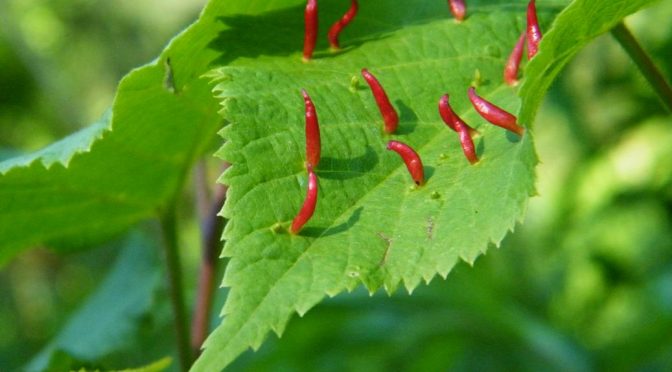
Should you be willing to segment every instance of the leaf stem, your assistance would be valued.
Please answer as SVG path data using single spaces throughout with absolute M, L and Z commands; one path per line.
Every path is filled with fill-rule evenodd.
M 193 170 L 195 200 L 199 221 L 204 221 L 208 216 L 210 209 L 211 192 L 210 191 L 208 178 L 207 165 L 204 159 L 200 159 L 195 164 Z
M 207 176 L 204 162 L 199 162 L 196 167 L 194 176 L 196 193 L 196 200 L 201 222 L 201 249 L 202 253 L 199 274 L 196 302 L 191 331 L 191 350 L 194 355 L 199 355 L 204 341 L 208 334 L 210 317 L 214 293 L 218 259 L 221 247 L 220 239 L 224 224 L 224 220 L 218 214 L 222 207 L 226 196 L 227 187 L 217 183 L 212 200 L 210 202 Z
M 643 75 L 651 85 L 662 102 L 667 109 L 672 113 L 672 89 L 660 71 L 623 22 L 619 22 L 611 31 L 612 34 L 628 54 L 638 67 Z
M 178 240 L 176 208 L 173 202 L 163 212 L 161 216 L 161 230 L 163 238 L 169 288 L 174 316 L 175 334 L 176 332 L 178 354 L 180 361 L 180 371 L 187 371 L 193 361 L 189 344 L 185 306 L 179 255 L 178 248 Z

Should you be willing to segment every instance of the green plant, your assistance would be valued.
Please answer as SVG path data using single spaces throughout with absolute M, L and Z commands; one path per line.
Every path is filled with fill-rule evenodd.
M 672 107 L 668 85 L 622 23 L 622 19 L 654 1 L 540 1 L 537 6 L 544 35 L 537 55 L 523 68 L 520 90 L 502 82 L 506 58 L 525 26 L 526 1 L 473 2 L 463 23 L 454 23 L 444 2 L 372 0 L 360 5 L 358 16 L 342 34 L 340 51 L 329 51 L 326 36 L 320 38 L 308 64 L 301 61 L 305 0 L 262 2 L 212 0 L 193 25 L 175 38 L 154 62 L 131 72 L 121 81 L 110 112 L 97 123 L 37 152 L 0 162 L 0 261 L 6 263 L 20 252 L 44 243 L 58 252 L 94 246 L 150 220 L 146 232 L 126 249 L 155 243 L 163 245 L 180 369 L 220 370 L 250 347 L 258 349 L 271 330 L 280 336 L 294 313 L 302 315 L 323 300 L 362 285 L 372 294 L 382 288 L 391 295 L 402 285 L 409 292 L 438 275 L 445 278 L 461 259 L 471 264 L 493 243 L 497 246 L 524 215 L 529 199 L 535 192 L 535 135 L 534 118 L 551 83 L 576 54 L 593 39 L 611 30 L 652 82 L 665 106 Z M 220 179 L 228 188 L 222 214 L 226 219 L 222 265 L 226 263 L 223 283 L 227 288 L 222 323 L 207 333 L 214 269 L 206 267 L 194 316 L 194 341 L 190 347 L 180 253 L 183 193 L 192 170 L 203 167 L 202 158 L 211 155 L 218 130 L 225 141 L 216 155 L 230 166 Z M 131 289 L 120 274 L 108 278 L 113 295 L 127 288 L 138 296 L 134 305 L 114 311 L 101 299 L 74 317 L 69 333 L 56 339 L 49 352 L 32 366 L 39 368 L 59 362 L 59 349 L 67 354 L 65 365 L 82 366 L 72 359 L 107 356 L 118 348 L 81 352 L 75 336 L 107 314 L 115 324 L 137 327 L 127 320 L 151 308 L 153 275 Z M 305 195 L 303 87 L 312 94 L 321 122 L 320 201 L 313 217 L 298 234 L 288 234 L 289 226 Z M 383 134 L 377 126 L 380 117 L 358 75 L 364 66 L 386 72 L 386 89 L 400 113 L 395 134 Z M 435 103 L 444 92 L 451 92 L 454 110 L 480 132 L 473 142 L 481 160 L 473 166 L 464 161 L 455 135 L 444 128 Z M 474 84 L 483 97 L 516 114 L 519 123 L 528 128 L 521 138 L 486 124 L 471 107 L 465 91 Z M 419 151 L 426 169 L 424 186 L 410 188 L 404 164 L 384 152 L 389 139 L 400 139 Z M 536 324 L 511 309 L 506 315 L 486 315 L 495 330 L 532 345 Z M 201 207 L 204 230 L 204 263 L 211 264 L 219 249 L 217 221 L 209 208 L 220 209 L 223 196 L 210 198 L 210 207 Z M 335 1 L 320 1 L 320 30 L 338 19 L 343 3 Z M 136 261 L 120 259 L 114 271 L 125 272 L 132 263 L 152 262 L 152 257 Z M 469 308 L 497 308 L 475 305 L 469 301 L 493 301 L 485 290 L 478 299 L 460 299 Z M 203 334 L 208 333 L 203 353 L 196 359 Z M 98 344 L 109 335 L 108 329 L 88 344 Z M 461 134 L 469 135 L 467 128 L 456 128 Z M 418 326 L 433 326 L 416 319 Z M 441 349 L 443 340 L 431 345 Z

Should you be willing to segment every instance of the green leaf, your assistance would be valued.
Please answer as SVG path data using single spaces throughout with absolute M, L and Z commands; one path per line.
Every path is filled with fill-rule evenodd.
M 106 279 L 84 304 L 71 316 L 68 322 L 55 338 L 25 368 L 29 371 L 43 371 L 51 359 L 64 352 L 80 361 L 94 362 L 128 345 L 142 326 L 143 318 L 149 313 L 156 301 L 156 293 L 161 286 L 162 269 L 157 255 L 158 249 L 152 241 L 139 233 L 134 233 L 129 238 Z M 123 301 L 120 301 L 120 294 L 123 294 Z
M 118 370 L 102 369 L 89 366 L 89 363 L 83 362 L 74 358 L 69 354 L 59 350 L 55 350 L 52 354 L 48 365 L 47 365 L 39 371 L 46 372 L 79 371 L 80 372 L 94 371 L 115 372 L 159 372 L 167 370 L 170 366 L 172 362 L 172 358 L 168 357 L 164 357 L 149 364 L 141 367 Z
M 608 31 L 628 15 L 633 13 L 642 8 L 657 2 L 656 0 L 613 1 L 603 0 L 577 0 L 570 4 L 557 18 L 551 30 L 543 36 L 539 52 L 530 63 L 525 72 L 525 80 L 521 87 L 520 94 L 523 102 L 519 117 L 522 123 L 531 123 L 543 99 L 543 95 L 538 92 L 546 92 L 557 75 L 572 58 L 584 47 L 596 37 Z
M 101 120 L 67 137 L 48 146 L 43 149 L 32 153 L 14 157 L 0 163 L 0 174 L 3 175 L 13 169 L 18 168 L 28 167 L 35 162 L 40 162 L 44 168 L 48 169 L 53 165 L 58 163 L 66 167 L 68 166 L 73 156 L 90 151 L 93 143 L 97 140 L 102 138 L 105 130 L 109 126 L 110 118 L 108 112 Z
M 158 372 L 166 370 L 171 365 L 172 359 L 169 357 L 165 357 L 150 364 L 138 368 L 134 368 L 122 370 L 122 372 Z
M 232 123 L 222 132 L 227 141 L 220 155 L 234 165 L 223 177 L 230 188 L 223 214 L 229 218 L 224 255 L 232 257 L 223 284 L 232 287 L 223 313 L 226 319 L 207 341 L 205 351 L 194 370 L 219 370 L 249 346 L 257 349 L 270 329 L 280 334 L 293 312 L 304 313 L 327 295 L 331 296 L 362 283 L 372 292 L 383 286 L 391 294 L 402 283 L 410 292 L 422 281 L 430 281 L 437 273 L 445 277 L 459 258 L 471 262 L 492 243 L 498 244 L 523 213 L 528 198 L 533 192 L 535 157 L 530 133 L 521 139 L 483 121 L 469 105 L 465 91 L 476 75 L 480 76 L 479 93 L 513 113 L 519 105 L 515 90 L 500 83 L 504 62 L 523 27 L 524 6 L 475 6 L 466 22 L 457 25 L 449 16 L 445 3 L 373 1 L 363 5 L 357 20 L 343 36 L 345 51 L 332 56 L 322 46 L 311 63 L 301 64 L 302 6 L 297 6 L 249 17 L 223 15 L 223 22 L 233 29 L 221 33 L 217 44 L 227 51 L 229 65 L 213 73 L 223 105 L 223 116 Z M 301 205 L 305 192 L 303 105 L 299 89 L 306 88 L 316 104 L 322 132 L 322 160 L 316 171 L 320 178 L 320 198 L 315 216 L 297 237 L 275 227 L 277 223 L 287 226 Z M 443 125 L 436 109 L 440 95 L 449 91 L 454 109 L 481 133 L 476 142 L 482 161 L 473 167 L 465 160 L 456 134 Z M 362 82 L 353 90 L 350 82 L 366 66 L 379 78 L 401 114 L 399 135 L 388 136 L 381 134 L 381 119 L 369 90 Z M 427 185 L 416 189 L 398 155 L 385 150 L 386 141 L 393 138 L 409 143 L 421 154 L 428 176 Z M 244 48 L 235 37 L 243 28 L 256 29 L 255 35 L 274 34 L 272 41 L 254 40 L 256 60 L 232 54 Z M 343 10 L 337 4 L 321 3 L 322 30 Z
M 222 313 L 225 319 L 209 338 L 194 370 L 220 370 L 248 347 L 259 348 L 270 329 L 280 336 L 293 312 L 303 314 L 324 298 L 363 284 L 372 292 L 382 287 L 391 294 L 402 283 L 410 293 L 421 281 L 430 281 L 437 273 L 445 277 L 459 258 L 471 262 L 493 242 L 497 245 L 523 214 L 528 197 L 533 194 L 535 155 L 530 131 L 521 139 L 485 122 L 473 111 L 465 96 L 468 85 L 476 79 L 481 95 L 510 111 L 534 112 L 548 85 L 521 93 L 528 106 L 522 107 L 514 89 L 502 84 L 502 70 L 509 52 L 525 25 L 525 3 L 498 2 L 471 5 L 467 21 L 457 25 L 449 16 L 445 3 L 420 1 L 396 2 L 379 0 L 362 4 L 359 15 L 341 38 L 345 51 L 330 55 L 321 37 L 314 60 L 304 65 L 300 60 L 304 1 L 272 2 L 287 5 L 278 9 L 231 4 L 221 19 L 227 27 L 212 45 L 222 51 L 225 66 L 212 73 L 223 108 L 222 115 L 231 123 L 222 133 L 227 142 L 219 154 L 233 165 L 222 178 L 230 187 L 223 215 L 231 220 L 226 229 L 224 255 L 231 257 L 222 285 L 232 287 Z M 320 196 L 315 216 L 298 236 L 289 235 L 285 229 L 300 207 L 305 194 L 303 110 L 300 88 L 306 88 L 316 104 L 322 132 L 322 159 L 317 169 Z M 438 97 L 449 91 L 454 110 L 481 133 L 476 142 L 481 162 L 473 167 L 464 159 L 455 133 L 447 129 L 437 114 Z M 402 116 L 398 135 L 389 136 L 381 134 L 381 120 L 369 90 L 358 76 L 362 67 L 368 67 L 381 81 Z M 386 141 L 395 138 L 412 145 L 422 156 L 429 179 L 424 187 L 415 188 L 398 156 L 384 150 Z M 320 30 L 324 30 L 345 11 L 342 2 L 320 2 Z M 538 2 L 543 28 L 558 8 Z M 550 49 L 562 47 L 545 41 L 541 51 L 552 56 Z M 618 1 L 590 2 L 611 8 L 620 6 Z M 563 66 L 568 60 L 553 60 Z M 532 124 L 530 115 L 524 123 Z
M 202 20 L 174 39 L 157 60 L 128 74 L 120 83 L 109 118 L 104 120 L 34 154 L 7 160 L 0 164 L 0 265 L 22 249 L 43 243 L 66 242 L 63 246 L 74 247 L 92 243 L 124 230 L 137 221 L 153 216 L 180 191 L 185 178 L 195 158 L 211 147 L 222 121 L 216 114 L 217 107 L 210 88 L 201 75 L 210 69 L 218 54 L 206 46 L 221 27 L 214 18 Z M 209 8 L 214 9 L 223 5 L 212 4 Z

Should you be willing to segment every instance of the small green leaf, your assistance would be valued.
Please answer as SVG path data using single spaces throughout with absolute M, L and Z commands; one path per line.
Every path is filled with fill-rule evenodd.
M 166 370 L 171 364 L 173 360 L 169 357 L 165 357 L 158 360 L 148 365 L 137 368 L 125 369 L 120 372 L 158 372 Z

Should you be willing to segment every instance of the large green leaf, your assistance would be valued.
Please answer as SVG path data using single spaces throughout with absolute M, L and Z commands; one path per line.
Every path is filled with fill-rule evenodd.
M 34 154 L 7 160 L 0 164 L 0 265 L 22 249 L 46 242 L 68 242 L 67 246 L 82 245 L 123 230 L 139 220 L 153 216 L 178 192 L 194 159 L 210 147 L 221 122 L 216 113 L 217 106 L 207 82 L 201 76 L 218 56 L 217 52 L 208 48 L 208 43 L 221 27 L 214 19 L 205 17 L 173 40 L 157 60 L 128 74 L 120 83 L 111 112 L 106 119 Z M 212 9 L 223 5 L 213 4 Z
M 43 371 L 51 359 L 59 353 L 64 352 L 80 361 L 94 362 L 102 359 L 110 354 L 128 346 L 138 333 L 151 309 L 156 308 L 156 297 L 162 284 L 160 264 L 158 256 L 159 249 L 156 244 L 140 233 L 136 232 L 131 235 L 124 244 L 124 248 L 104 281 L 90 297 L 70 318 L 68 322 L 54 339 L 24 368 L 28 371 Z M 123 301 L 120 301 L 120 294 L 123 294 Z M 71 365 L 67 368 L 77 367 Z
M 230 187 L 223 213 L 230 220 L 225 232 L 225 256 L 232 257 L 222 284 L 232 287 L 222 313 L 224 320 L 207 341 L 205 350 L 193 370 L 220 370 L 248 347 L 258 348 L 271 329 L 280 336 L 293 312 L 303 314 L 322 299 L 363 284 L 372 292 L 382 287 L 391 294 L 402 282 L 409 291 L 438 274 L 445 277 L 459 258 L 472 262 L 492 242 L 497 244 L 522 216 L 528 197 L 534 193 L 534 166 L 536 162 L 530 130 L 520 139 L 486 123 L 476 115 L 466 99 L 467 86 L 476 79 L 481 94 L 513 113 L 522 109 L 515 90 L 502 84 L 503 63 L 524 26 L 526 2 L 470 3 L 469 18 L 460 25 L 451 20 L 444 2 L 378 0 L 362 4 L 359 16 L 343 36 L 345 51 L 330 55 L 322 38 L 315 59 L 307 65 L 300 62 L 304 1 L 290 1 L 241 5 L 231 1 L 221 19 L 226 28 L 211 45 L 222 50 L 221 68 L 212 73 L 223 108 L 221 113 L 231 124 L 222 131 L 227 142 L 219 154 L 233 165 L 222 178 Z M 301 205 L 305 192 L 303 109 L 299 89 L 306 88 L 316 103 L 322 131 L 322 159 L 317 171 L 320 178 L 320 198 L 315 216 L 298 236 L 289 235 L 285 229 Z M 455 110 L 482 133 L 476 141 L 481 162 L 471 167 L 461 153 L 456 135 L 442 124 L 437 112 L 438 97 L 448 91 Z M 398 135 L 389 136 L 381 134 L 381 120 L 368 88 L 352 82 L 365 66 L 381 79 L 402 117 Z M 410 187 L 411 180 L 398 157 L 384 150 L 387 139 L 399 139 L 415 147 L 424 160 L 429 182 L 421 188 Z M 323 31 L 344 11 L 344 1 L 320 2 L 320 26 Z M 522 111 L 533 113 L 548 85 L 538 84 L 536 89 L 527 88 Z M 573 4 L 555 27 L 566 28 L 565 22 L 580 22 L 573 8 L 586 6 L 587 1 Z M 539 1 L 538 6 L 545 29 L 558 7 Z M 603 25 L 578 30 L 606 29 L 627 13 L 609 12 L 610 16 L 597 18 Z M 618 8 L 625 1 L 591 1 L 594 7 Z M 561 41 L 543 43 L 542 54 L 564 47 Z M 552 59 L 546 63 L 564 65 L 569 59 Z M 626 7 L 630 13 L 646 2 Z M 530 114 L 520 121 L 531 126 Z M 585 32 L 586 40 L 597 35 Z
M 344 35 L 345 52 L 335 55 L 319 52 L 313 62 L 304 66 L 299 57 L 302 23 L 302 6 L 292 6 L 271 12 L 261 9 L 256 17 L 225 16 L 222 21 L 233 29 L 222 33 L 218 40 L 227 51 L 229 65 L 214 72 L 225 118 L 232 123 L 223 131 L 227 141 L 221 156 L 234 164 L 223 180 L 231 186 L 223 215 L 231 219 L 225 234 L 227 241 L 224 254 L 232 257 L 223 283 L 232 288 L 224 311 L 225 320 L 208 341 L 195 370 L 220 369 L 249 346 L 258 347 L 269 330 L 281 333 L 292 312 L 304 313 L 327 295 L 333 295 L 364 282 L 371 292 L 382 286 L 392 293 L 402 282 L 409 291 L 438 274 L 445 277 L 459 258 L 472 262 L 491 242 L 498 243 L 522 215 L 527 199 L 533 192 L 533 168 L 536 161 L 529 132 L 521 140 L 479 119 L 466 99 L 466 89 L 476 75 L 482 76 L 479 92 L 512 112 L 519 108 L 515 90 L 500 83 L 505 58 L 523 28 L 524 4 L 514 7 L 504 6 L 474 7 L 467 22 L 456 24 L 448 15 L 445 3 L 372 1 L 362 5 L 360 15 Z M 320 198 L 316 215 L 298 237 L 275 227 L 278 222 L 286 226 L 300 206 L 305 193 L 303 104 L 298 90 L 305 87 L 313 97 L 321 121 L 323 156 L 317 172 L 320 177 Z M 351 86 L 351 80 L 365 66 L 379 77 L 402 115 L 398 136 L 381 135 L 381 121 L 368 88 Z M 456 135 L 441 122 L 437 109 L 438 98 L 449 91 L 454 108 L 482 133 L 477 141 L 481 162 L 473 167 L 464 158 Z M 415 189 L 398 155 L 385 151 L 385 143 L 394 137 L 414 146 L 423 158 L 428 175 L 427 185 Z M 246 46 L 236 44 L 237 29 L 256 29 L 255 35 L 274 34 L 273 40 L 255 39 L 256 60 L 232 54 Z M 322 2 L 321 14 L 323 30 L 342 10 L 342 3 Z

